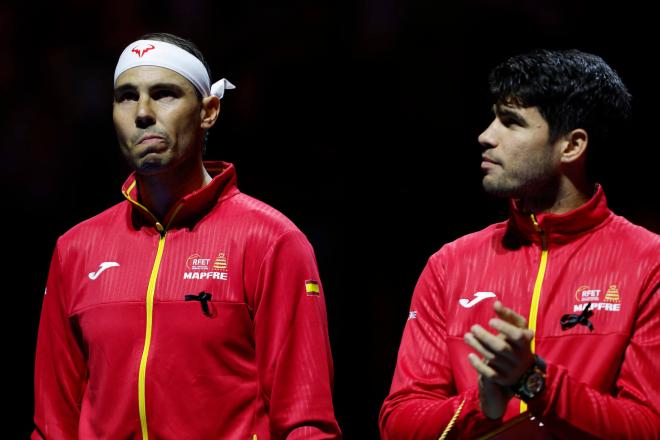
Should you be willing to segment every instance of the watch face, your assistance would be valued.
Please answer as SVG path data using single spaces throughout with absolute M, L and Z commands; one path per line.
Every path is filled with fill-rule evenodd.
M 540 374 L 535 372 L 528 377 L 525 383 L 525 387 L 529 392 L 530 394 L 534 395 L 538 393 L 543 388 L 544 384 L 544 377 Z

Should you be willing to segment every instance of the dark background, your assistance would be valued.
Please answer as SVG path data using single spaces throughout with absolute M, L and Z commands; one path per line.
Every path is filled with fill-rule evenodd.
M 436 0 L 297 1 L 262 5 L 252 1 L 169 0 L 160 2 L 123 0 L 91 2 L 69 0 L 56 3 L 13 2 L 0 4 L 0 97 L 2 206 L 2 261 L 4 332 L 3 358 L 8 422 L 3 429 L 4 438 L 26 438 L 31 430 L 33 357 L 40 307 L 50 257 L 56 238 L 75 224 L 122 200 L 119 189 L 128 172 L 118 151 L 111 119 L 112 74 L 121 49 L 145 32 L 167 31 L 196 41 L 207 58 L 215 81 L 224 75 L 239 87 L 225 96 L 220 123 L 212 130 L 207 157 L 236 163 L 241 190 L 282 210 L 306 233 L 316 249 L 327 298 L 329 324 L 335 363 L 335 407 L 345 438 L 377 439 L 377 414 L 389 387 L 412 290 L 427 258 L 446 242 L 506 217 L 506 204 L 483 195 L 480 184 L 480 148 L 475 138 L 490 121 L 490 104 L 486 84 L 488 70 L 507 56 L 540 47 L 581 49 L 599 54 L 619 72 L 634 96 L 635 124 L 625 142 L 613 151 L 602 178 L 612 210 L 656 232 L 660 231 L 656 185 L 657 166 L 657 44 L 653 14 L 628 1 L 611 8 L 603 1 L 466 1 L 450 7 Z

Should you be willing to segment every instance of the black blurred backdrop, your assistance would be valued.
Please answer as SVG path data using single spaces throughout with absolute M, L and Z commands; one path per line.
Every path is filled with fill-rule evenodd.
M 2 217 L 5 344 L 2 361 L 8 411 L 3 438 L 26 438 L 31 430 L 33 357 L 41 302 L 51 252 L 58 236 L 77 223 L 122 200 L 119 188 L 129 172 L 118 152 L 111 117 L 112 76 L 117 58 L 124 46 L 146 32 L 163 31 L 190 38 L 199 45 L 210 64 L 214 81 L 225 75 L 239 87 L 225 96 L 220 123 L 212 130 L 207 157 L 236 163 L 241 190 L 280 209 L 306 233 L 316 250 L 327 299 L 330 334 L 335 363 L 335 409 L 346 438 L 376 439 L 378 409 L 388 390 L 412 290 L 427 258 L 446 242 L 506 217 L 506 204 L 483 195 L 480 185 L 480 148 L 475 139 L 491 118 L 486 80 L 489 69 L 508 55 L 540 47 L 577 48 L 599 54 L 620 73 L 634 97 L 635 123 L 625 143 L 612 152 L 601 179 L 613 210 L 656 232 L 660 231 L 656 179 L 658 162 L 656 128 L 657 90 L 655 16 L 632 2 L 618 3 L 615 9 L 600 1 L 478 0 L 452 3 L 428 0 L 293 1 L 279 4 L 248 1 L 174 0 L 155 2 L 65 0 L 39 5 L 26 1 L 0 4 L 0 48 L 4 58 L 0 72 L 1 175 L 4 194 Z

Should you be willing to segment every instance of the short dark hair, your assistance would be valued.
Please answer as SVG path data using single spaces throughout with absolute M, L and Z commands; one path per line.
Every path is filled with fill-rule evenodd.
M 498 104 L 511 104 L 522 107 L 535 107 L 548 123 L 551 141 L 555 141 L 561 136 L 579 127 L 587 131 L 591 147 L 588 152 L 590 164 L 594 152 L 601 153 L 622 134 L 630 120 L 631 110 L 631 96 L 618 74 L 599 56 L 572 49 L 563 51 L 538 50 L 525 54 L 513 56 L 493 69 L 489 77 L 490 91 Z
M 146 33 L 138 39 L 143 40 L 150 40 L 161 41 L 175 45 L 185 50 L 193 55 L 203 63 L 210 78 L 212 78 L 210 68 L 199 48 L 191 41 L 169 33 Z M 201 98 L 201 93 L 195 88 L 199 97 Z

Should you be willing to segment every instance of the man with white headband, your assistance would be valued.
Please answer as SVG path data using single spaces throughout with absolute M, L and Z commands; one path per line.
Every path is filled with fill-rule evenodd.
M 51 263 L 39 330 L 35 369 L 35 439 L 117 439 L 121 438 L 164 439 L 334 439 L 342 437 L 334 416 L 331 394 L 333 371 L 324 301 L 313 249 L 302 232 L 278 211 L 238 191 L 234 166 L 226 162 L 202 162 L 206 133 L 216 122 L 224 92 L 235 87 L 224 79 L 211 84 L 209 69 L 193 44 L 171 34 L 150 34 L 127 46 L 119 58 L 114 75 L 113 118 L 121 151 L 134 171 L 121 189 L 126 200 L 71 229 L 58 240 Z

